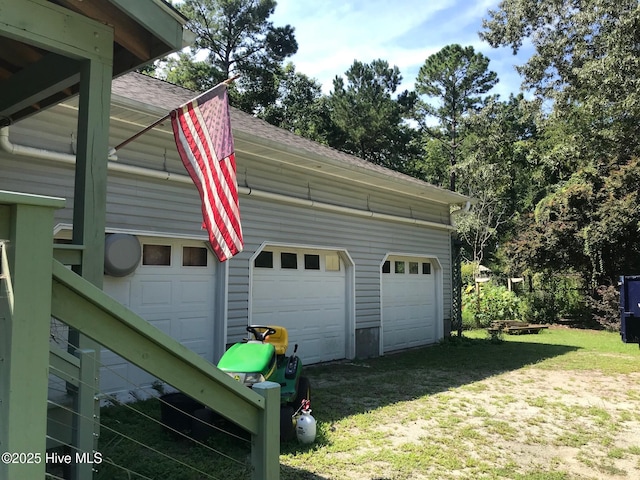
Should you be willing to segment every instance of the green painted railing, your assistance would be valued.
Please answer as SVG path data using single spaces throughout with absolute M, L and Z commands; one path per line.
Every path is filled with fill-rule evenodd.
M 279 425 L 280 385 L 270 382 L 256 385 L 252 390 L 242 386 L 201 357 L 161 331 L 52 258 L 52 235 L 53 211 L 64 206 L 64 200 L 30 196 L 0 191 L 0 237 L 4 259 L 1 273 L 0 310 L 0 409 L 0 452 L 39 452 L 44 459 L 46 440 L 48 371 L 50 361 L 59 369 L 66 370 L 70 380 L 74 379 L 74 361 L 49 352 L 49 325 L 51 315 L 129 361 L 207 406 L 251 433 L 253 479 L 279 479 Z M 29 464 L 0 464 L 0 478 L 44 478 L 45 462 Z M 77 417 L 84 420 L 75 428 L 96 429 L 97 418 L 93 420 L 96 391 L 79 393 Z M 97 367 L 91 362 L 92 352 L 81 352 L 83 368 L 78 368 L 79 385 L 91 384 L 90 378 L 82 381 L 82 375 L 97 376 Z M 83 473 L 78 478 L 89 478 L 90 473 Z M 84 449 L 91 450 L 92 446 L 84 445 Z

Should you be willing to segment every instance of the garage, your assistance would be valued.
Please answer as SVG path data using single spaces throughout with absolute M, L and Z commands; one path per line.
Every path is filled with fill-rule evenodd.
M 381 287 L 383 338 L 383 349 L 385 353 L 434 343 L 438 339 L 437 318 L 438 304 L 436 296 L 436 277 L 435 272 L 437 264 L 433 259 L 420 257 L 389 255 L 383 263 L 381 269 Z
M 287 327 L 289 334 L 290 354 L 295 343 L 299 345 L 298 353 L 305 364 L 310 364 L 346 358 L 347 346 L 350 305 L 348 283 L 348 257 L 336 250 L 332 250 L 286 247 L 266 247 L 252 258 L 250 322 L 254 324 L 273 324 Z
M 150 323 L 174 338 L 209 361 L 213 361 L 214 336 L 215 260 L 202 241 L 145 237 L 137 237 L 141 244 L 142 256 L 139 265 L 133 273 L 121 278 L 104 275 L 104 291 Z M 101 361 L 104 366 L 101 373 L 101 391 L 109 393 L 134 390 L 134 386 L 147 385 L 154 381 L 151 376 L 111 352 L 103 350 Z

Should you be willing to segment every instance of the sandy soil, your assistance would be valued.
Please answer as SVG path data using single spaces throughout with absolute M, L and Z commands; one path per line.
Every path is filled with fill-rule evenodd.
M 615 479 L 640 480 L 640 372 L 624 375 L 606 375 L 596 372 L 570 372 L 540 369 L 529 367 L 495 376 L 435 395 L 412 414 L 393 422 L 383 421 L 378 428 L 387 434 L 391 444 L 399 448 L 409 443 L 450 445 L 447 439 L 454 439 L 461 448 L 461 456 L 467 465 L 474 459 L 505 467 L 505 471 L 513 471 L 521 475 L 533 472 L 549 472 L 538 479 Z M 471 478 L 463 469 L 442 469 L 436 466 L 424 473 L 424 478 Z M 443 412 L 439 407 L 444 399 L 448 408 Z

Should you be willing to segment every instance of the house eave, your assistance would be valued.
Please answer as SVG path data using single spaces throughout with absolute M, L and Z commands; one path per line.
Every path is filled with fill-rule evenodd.
M 433 202 L 454 205 L 463 205 L 472 199 L 466 196 L 430 185 L 412 177 L 375 165 L 363 165 L 358 162 L 346 162 L 310 151 L 285 144 L 266 138 L 254 135 L 252 133 L 234 129 L 234 138 L 236 142 L 236 150 L 245 152 L 282 164 L 323 174 L 382 189 L 389 190 L 402 195 L 409 195 Z
M 473 200 L 464 195 L 435 186 L 415 178 L 371 163 L 331 148 L 325 145 L 318 144 L 278 128 L 238 110 L 231 109 L 232 126 L 236 152 L 257 157 L 274 165 L 285 165 L 289 168 L 325 175 L 334 178 L 389 191 L 402 196 L 410 196 L 421 200 L 442 204 L 462 206 Z M 168 84 L 167 98 L 163 97 L 166 107 L 156 102 L 142 101 L 122 92 L 129 92 L 125 89 L 113 91 L 112 96 L 113 105 L 139 114 L 138 119 L 141 129 L 166 115 L 172 109 L 198 95 L 192 92 Z M 156 128 L 172 136 L 170 122 L 168 120 Z M 117 109 L 112 109 L 112 113 L 117 119 Z

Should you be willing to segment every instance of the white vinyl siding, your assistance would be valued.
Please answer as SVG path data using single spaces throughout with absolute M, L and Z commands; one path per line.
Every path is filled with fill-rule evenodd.
M 437 323 L 450 317 L 451 292 L 450 235 L 449 230 L 373 217 L 367 217 L 240 194 L 240 208 L 245 244 L 244 252 L 228 261 L 228 268 L 218 270 L 227 281 L 215 281 L 219 303 L 226 302 L 226 318 L 219 312 L 214 319 L 226 332 L 225 343 L 232 343 L 243 338 L 249 315 L 250 258 L 264 243 L 302 245 L 341 249 L 351 256 L 354 266 L 354 295 L 349 309 L 353 311 L 354 330 L 381 327 L 380 280 L 380 265 L 387 252 L 428 253 L 440 259 L 442 280 L 442 307 Z M 448 225 L 449 208 L 447 204 L 426 201 L 418 196 L 404 195 L 396 188 L 385 189 L 326 174 L 319 168 L 316 172 L 247 153 L 248 147 L 241 141 L 236 141 L 237 178 L 240 186 L 290 196 L 300 200 L 322 203 Z M 150 236 L 206 239 L 206 233 L 201 229 L 202 219 L 197 191 L 192 184 L 110 171 L 107 188 L 107 230 L 144 232 Z M 0 163 L 3 173 L 0 177 L 0 189 L 63 197 L 67 198 L 67 207 L 55 212 L 55 223 L 72 224 L 74 166 L 54 161 L 32 160 L 0 151 Z M 11 142 L 71 154 L 76 130 L 76 110 L 58 105 L 10 127 Z M 179 160 L 173 138 L 164 127 L 152 130 L 118 152 L 118 163 L 154 169 L 184 176 L 186 172 Z M 132 111 L 126 123 L 112 118 L 110 144 L 114 145 L 137 132 L 134 124 L 148 125 L 149 115 Z
M 235 341 L 243 336 L 247 313 L 249 257 L 264 243 L 320 245 L 331 247 L 339 246 L 349 252 L 355 265 L 355 328 L 380 327 L 381 314 L 380 307 L 380 264 L 388 251 L 423 252 L 437 256 L 442 264 L 442 274 L 444 286 L 450 282 L 450 236 L 447 231 L 370 218 L 361 218 L 338 213 L 321 211 L 310 211 L 302 207 L 273 202 L 241 196 L 241 207 L 245 239 L 245 251 L 229 261 L 230 275 L 230 291 L 228 311 L 229 341 Z M 448 319 L 450 309 L 450 289 L 445 287 L 443 291 L 443 316 Z

